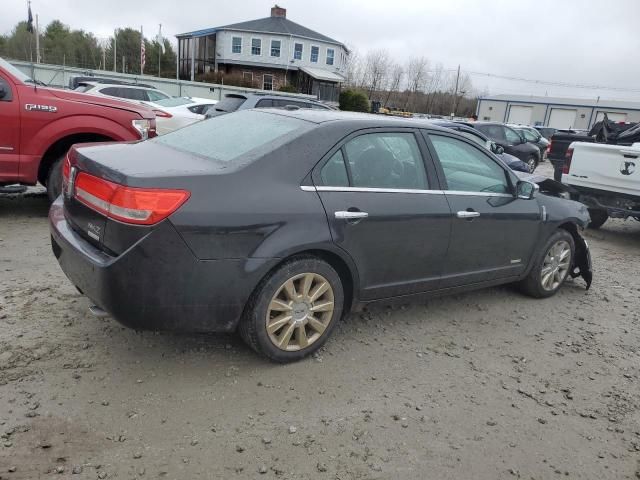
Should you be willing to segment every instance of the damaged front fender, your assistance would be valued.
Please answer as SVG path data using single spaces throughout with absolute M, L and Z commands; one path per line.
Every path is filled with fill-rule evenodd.
M 576 249 L 573 268 L 571 272 L 572 279 L 581 276 L 585 281 L 587 290 L 590 288 L 593 276 L 591 254 L 586 240 L 578 233 L 574 235 L 575 245 Z

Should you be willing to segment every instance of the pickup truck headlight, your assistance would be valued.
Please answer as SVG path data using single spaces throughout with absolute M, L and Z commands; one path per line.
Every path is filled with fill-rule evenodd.
M 137 119 L 132 121 L 132 126 L 137 130 L 140 135 L 142 140 L 146 140 L 149 136 L 149 132 L 151 127 L 151 122 L 147 119 Z

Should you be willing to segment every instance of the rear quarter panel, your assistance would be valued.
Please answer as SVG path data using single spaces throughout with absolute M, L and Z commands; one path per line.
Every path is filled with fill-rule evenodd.
M 190 200 L 170 218 L 196 256 L 201 259 L 234 258 L 283 258 L 306 248 L 333 247 L 324 208 L 316 192 L 303 191 L 301 185 L 314 166 L 331 147 L 348 133 L 344 128 L 319 126 L 239 170 L 195 179 L 191 187 L 192 194 Z

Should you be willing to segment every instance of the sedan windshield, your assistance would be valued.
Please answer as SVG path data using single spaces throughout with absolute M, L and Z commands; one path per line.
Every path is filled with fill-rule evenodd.
M 150 141 L 163 144 L 178 150 L 208 158 L 221 163 L 231 163 L 242 155 L 253 152 L 245 161 L 250 162 L 297 137 L 312 128 L 313 124 L 309 122 L 285 116 L 251 110 L 247 110 L 215 117 L 186 127 L 156 138 Z
M 24 83 L 35 83 L 35 81 L 25 74 L 20 70 L 2 58 L 0 58 L 0 68 L 4 69 Z

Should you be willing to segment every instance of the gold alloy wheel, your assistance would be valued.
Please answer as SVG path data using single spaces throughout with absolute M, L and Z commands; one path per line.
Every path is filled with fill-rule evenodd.
M 266 329 L 271 342 L 278 348 L 284 351 L 299 351 L 309 346 L 318 340 L 329 325 L 332 319 L 335 306 L 333 289 L 326 278 L 316 273 L 304 273 L 294 276 L 283 283 L 278 289 L 269 304 L 266 316 Z
M 564 280 L 569 270 L 571 259 L 571 248 L 568 242 L 564 240 L 560 240 L 553 245 L 546 254 L 541 271 L 541 282 L 542 286 L 545 290 L 550 291 L 557 289 Z

